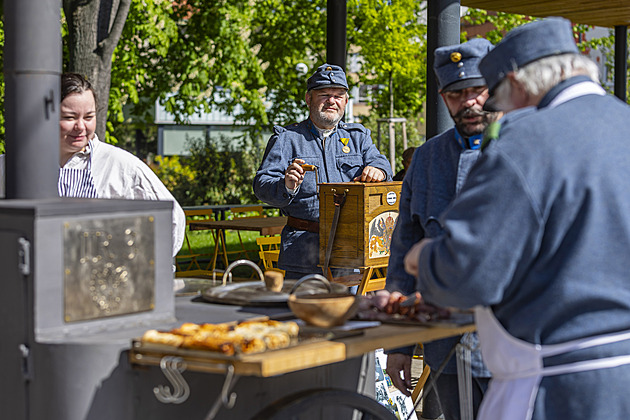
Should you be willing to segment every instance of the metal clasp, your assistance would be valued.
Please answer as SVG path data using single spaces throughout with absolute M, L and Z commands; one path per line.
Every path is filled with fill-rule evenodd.
M 31 271 L 30 268 L 30 243 L 25 237 L 19 237 L 18 240 L 19 249 L 18 254 L 18 269 L 23 276 L 29 276 Z

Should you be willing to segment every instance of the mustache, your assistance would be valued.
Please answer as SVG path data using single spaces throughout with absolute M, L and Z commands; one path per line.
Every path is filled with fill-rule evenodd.
M 482 110 L 478 110 L 471 108 L 467 108 L 458 112 L 455 116 L 456 118 L 473 117 L 483 117 L 489 114 L 490 112 Z

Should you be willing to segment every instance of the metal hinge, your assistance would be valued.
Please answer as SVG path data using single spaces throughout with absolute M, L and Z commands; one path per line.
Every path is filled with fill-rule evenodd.
M 24 380 L 27 381 L 31 380 L 33 376 L 32 373 L 32 358 L 29 347 L 25 344 L 20 344 L 18 347 L 22 357 L 22 372 Z
M 30 243 L 25 237 L 19 237 L 18 240 L 19 248 L 18 255 L 19 259 L 18 264 L 18 269 L 22 275 L 26 276 L 30 275 L 31 270 L 30 263 Z

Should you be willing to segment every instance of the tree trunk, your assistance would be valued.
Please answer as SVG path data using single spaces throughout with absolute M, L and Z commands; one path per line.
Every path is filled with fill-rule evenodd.
M 69 62 L 66 69 L 67 71 L 79 73 L 88 78 L 97 93 L 97 123 L 96 132 L 100 139 L 105 140 L 109 94 L 111 81 L 111 63 L 113 53 L 119 41 L 129 10 L 131 0 L 63 0 L 63 9 L 68 24 L 69 38 Z

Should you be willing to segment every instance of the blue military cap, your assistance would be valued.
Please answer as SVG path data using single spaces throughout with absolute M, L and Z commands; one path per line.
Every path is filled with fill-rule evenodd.
M 492 44 L 484 38 L 475 38 L 465 43 L 437 48 L 434 53 L 434 70 L 438 80 L 438 84 L 440 92 L 459 90 L 471 87 L 484 86 L 486 83 L 478 68 L 478 65 L 482 57 L 486 55 L 492 48 Z
M 491 96 L 495 89 L 508 73 L 515 71 L 527 64 L 539 59 L 554 55 L 569 53 L 579 53 L 574 39 L 570 21 L 562 18 L 550 18 L 542 20 L 531 22 L 516 28 L 507 33 L 503 39 L 479 62 L 479 68 L 487 82 Z
M 331 64 L 324 64 L 319 66 L 313 75 L 307 80 L 307 92 L 314 89 L 333 88 L 343 88 L 348 90 L 348 86 L 344 70 L 339 66 Z

